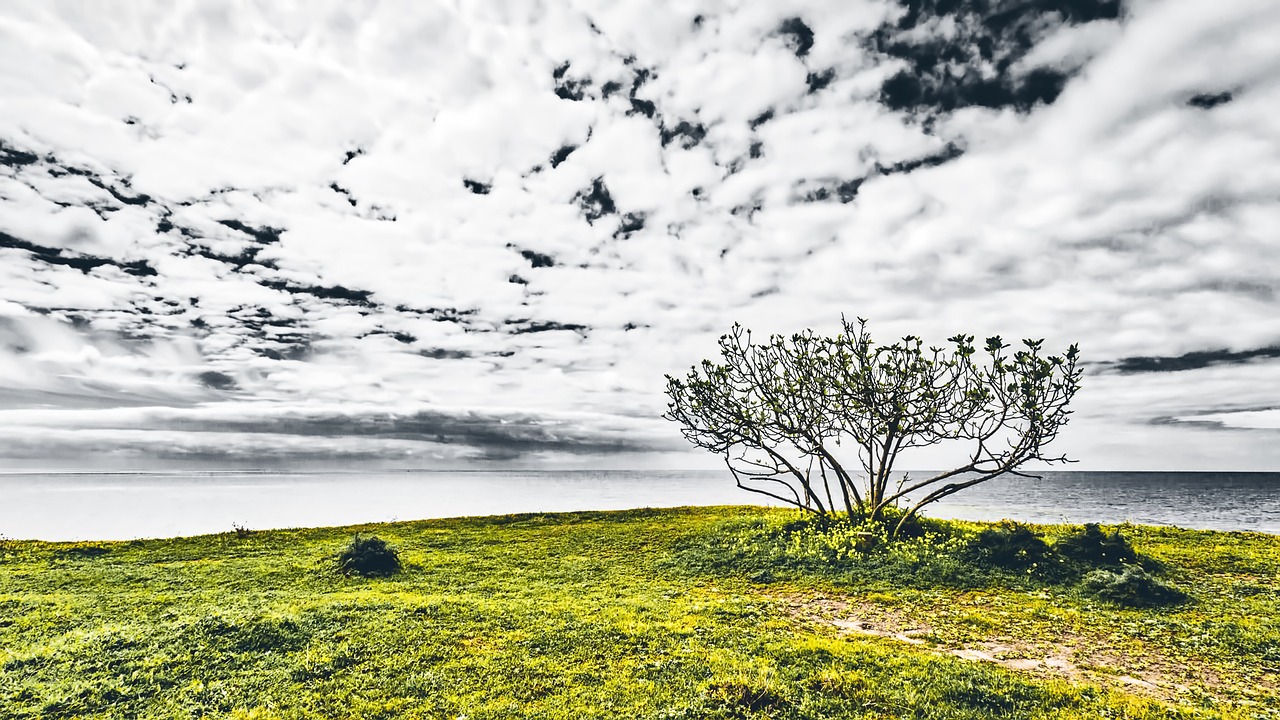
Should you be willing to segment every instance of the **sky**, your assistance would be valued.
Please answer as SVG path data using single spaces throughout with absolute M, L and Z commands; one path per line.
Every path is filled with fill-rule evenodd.
M 75 2 L 2 0 L 0 17 L 0 468 L 119 468 L 182 465 L 277 467 L 702 467 L 716 460 L 688 447 L 664 412 L 664 379 L 715 353 L 715 339 L 737 321 L 760 332 L 835 331 L 842 315 L 867 317 L 878 340 L 913 334 L 937 342 L 957 333 L 1042 338 L 1052 351 L 1078 342 L 1087 369 L 1071 423 L 1055 445 L 1090 470 L 1280 470 L 1280 7 L 1274 0 L 1044 0 L 1030 3 L 855 0 L 775 3 L 606 1 Z

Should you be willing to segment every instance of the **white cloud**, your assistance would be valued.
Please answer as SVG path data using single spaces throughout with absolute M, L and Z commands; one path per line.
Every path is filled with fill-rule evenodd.
M 1077 69 L 1114 44 L 1123 31 L 1119 22 L 1101 20 L 1074 26 L 1061 26 L 1046 37 L 1018 64 L 1020 70 L 1028 70 L 1035 67 L 1046 66 L 1068 69 Z
M 1052 344 L 1080 340 L 1087 358 L 1101 361 L 1280 346 L 1280 251 L 1272 232 L 1280 218 L 1280 46 L 1280 13 L 1271 2 L 1135 2 L 1125 19 L 1053 26 L 1015 68 L 1078 69 L 1056 101 L 1029 113 L 970 106 L 926 121 L 879 104 L 880 85 L 905 63 L 876 56 L 864 37 L 896 9 L 884 2 L 744 7 L 695 6 L 664 14 L 641 2 L 546 5 L 539 13 L 520 3 L 257 6 L 138 4 L 108 10 L 30 2 L 0 12 L 0 141 L 37 159 L 0 167 L 0 232 L 31 245 L 0 248 L 0 402 L 15 428 L 50 404 L 68 410 L 144 404 L 182 408 L 216 401 L 252 414 L 315 403 L 354 408 L 380 403 L 557 413 L 588 409 L 592 423 L 660 414 L 662 378 L 712 351 L 714 338 L 736 319 L 768 331 L 834 327 L 841 313 L 871 317 L 876 334 L 1048 336 Z M 1264 402 L 1255 391 L 1275 360 L 1182 372 L 1091 375 L 1076 423 L 1096 466 L 1147 467 L 1169 443 L 1209 454 L 1229 431 L 1151 422 Z M 137 436 L 135 416 L 96 416 L 92 442 L 140 448 L 164 435 Z M 616 210 L 589 223 L 576 203 L 600 177 Z M 1272 461 L 1245 432 L 1222 465 L 1259 466 Z M 777 29 L 787 17 L 803 17 L 815 37 L 803 58 Z M 70 413 L 47 442 L 68 442 L 89 417 Z M 268 453 L 277 437 L 235 437 L 236 446 Z M 356 438 L 333 452 L 375 452 L 373 438 Z M 623 213 L 643 214 L 643 228 L 619 234 Z M 935 37 L 958 31 L 948 19 L 918 31 Z M 1187 101 L 1223 93 L 1231 100 L 1206 109 Z M 235 386 L 209 387 L 203 372 L 222 372 Z M 557 82 L 582 92 L 580 103 L 556 96 Z M 808 90 L 830 68 L 829 85 Z M 964 155 L 943 161 L 952 142 Z

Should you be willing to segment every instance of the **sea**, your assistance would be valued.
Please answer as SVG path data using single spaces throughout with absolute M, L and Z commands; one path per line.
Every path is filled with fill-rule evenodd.
M 0 472 L 0 537 L 12 539 L 68 540 L 117 540 L 171 537 L 226 532 L 238 527 L 253 529 L 326 526 L 446 517 L 685 506 L 778 504 L 765 497 L 738 489 L 726 471 L 617 470 L 294 472 L 237 470 L 186 472 Z M 937 517 L 983 520 L 1011 519 L 1040 523 L 1133 523 L 1280 534 L 1280 473 L 1045 471 L 1041 479 L 1003 477 L 972 487 L 930 507 L 925 514 Z

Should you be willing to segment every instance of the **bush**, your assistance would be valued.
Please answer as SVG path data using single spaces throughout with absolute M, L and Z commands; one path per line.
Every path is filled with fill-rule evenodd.
M 730 717 L 740 717 L 744 714 L 770 713 L 785 708 L 787 704 L 786 700 L 782 697 L 776 684 L 772 682 L 746 682 L 734 680 L 712 682 L 707 693 L 713 707 L 726 711 Z
M 1083 590 L 1094 597 L 1126 607 L 1150 607 L 1172 605 L 1184 602 L 1189 599 L 1188 595 L 1180 590 L 1162 583 L 1137 566 L 1128 566 L 1121 572 L 1098 570 L 1086 576 L 1082 583 Z
M 895 540 L 888 540 L 889 528 L 878 522 L 853 523 L 843 518 L 802 517 L 797 514 L 734 520 L 721 523 L 705 534 L 682 541 L 673 565 L 683 572 L 742 575 L 757 584 L 768 584 L 811 575 L 829 577 L 843 583 L 864 584 L 874 581 L 923 588 L 944 585 L 956 587 L 985 587 L 997 580 L 990 567 L 969 561 L 966 536 L 947 522 L 925 518 L 918 526 L 920 537 L 901 535 Z M 1000 583 L 1011 580 L 1003 573 L 998 573 Z
M 357 534 L 338 555 L 339 568 L 345 574 L 366 577 L 383 577 L 392 575 L 400 569 L 401 565 L 396 551 L 383 540 L 375 536 L 366 536 Z
M 1008 520 L 1003 520 L 996 527 L 983 529 L 969 544 L 969 553 L 973 559 L 1004 569 L 1032 572 L 1046 567 L 1053 556 L 1053 551 L 1041 537 L 1025 525 Z
M 1059 540 L 1054 546 L 1058 554 L 1070 560 L 1096 567 L 1117 567 L 1138 562 L 1139 557 L 1130 544 L 1118 531 L 1110 534 L 1105 532 L 1095 523 L 1085 524 L 1083 529 Z
M 920 538 L 930 533 L 948 535 L 952 532 L 950 526 L 943 522 L 914 514 L 904 520 L 905 511 L 897 506 L 889 506 L 882 509 L 878 521 L 863 517 L 859 520 L 860 524 L 875 528 L 887 539 L 897 527 L 896 538 Z M 898 527 L 900 520 L 902 525 Z

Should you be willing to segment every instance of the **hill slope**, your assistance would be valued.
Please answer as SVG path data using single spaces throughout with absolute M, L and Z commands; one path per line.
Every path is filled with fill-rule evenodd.
M 1196 598 L 1190 605 L 1161 610 L 1125 610 L 1090 601 L 1065 586 L 1036 586 L 1012 576 L 970 585 L 906 577 L 894 582 L 861 580 L 856 569 L 845 575 L 778 569 L 774 577 L 707 561 L 740 530 L 795 519 L 783 511 L 713 508 L 466 519 L 101 544 L 6 542 L 0 552 L 0 705 L 11 718 L 132 717 L 349 718 L 612 718 L 868 718 L 1277 717 L 1277 603 L 1280 538 L 1256 534 L 1200 532 L 1125 526 L 1138 550 L 1168 565 L 1169 578 Z M 332 559 L 355 530 L 375 533 L 398 548 L 405 569 L 387 580 L 340 576 Z

